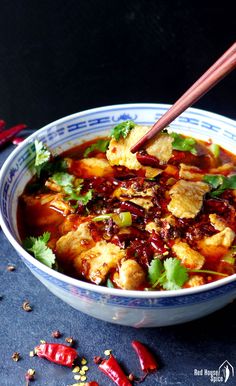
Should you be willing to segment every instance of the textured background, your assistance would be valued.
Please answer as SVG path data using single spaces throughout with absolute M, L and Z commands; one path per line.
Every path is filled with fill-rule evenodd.
M 41 1 L 33 0 L 15 1 L 1 0 L 0 21 L 0 115 L 12 123 L 23 121 L 36 128 L 63 116 L 88 108 L 110 104 L 129 102 L 154 102 L 173 103 L 183 91 L 233 43 L 236 33 L 235 12 L 229 2 L 220 2 L 218 6 L 215 1 L 159 0 L 74 0 Z M 236 118 L 235 107 L 236 76 L 233 73 L 200 101 L 197 106 Z

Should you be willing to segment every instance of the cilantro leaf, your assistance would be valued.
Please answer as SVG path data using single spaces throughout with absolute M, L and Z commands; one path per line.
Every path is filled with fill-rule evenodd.
M 148 268 L 148 276 L 149 282 L 153 285 L 155 284 L 160 277 L 163 270 L 163 264 L 160 259 L 153 259 L 151 262 L 151 263 Z
M 99 139 L 97 142 L 92 144 L 92 145 L 85 149 L 83 156 L 86 157 L 92 152 L 95 150 L 97 150 L 101 152 L 105 153 L 109 145 L 110 140 Z
M 195 139 L 193 138 L 187 137 L 187 138 L 177 133 L 173 132 L 169 134 L 174 140 L 172 143 L 172 148 L 175 150 L 184 151 L 188 151 L 192 153 L 193 155 L 197 155 L 197 151 L 195 147 L 196 143 Z
M 78 196 L 77 199 L 80 202 L 84 205 L 88 205 L 86 204 L 92 199 L 93 195 L 93 190 L 91 189 L 89 190 L 88 191 L 88 192 L 83 195 Z
M 229 177 L 225 177 L 224 175 L 206 175 L 203 177 L 203 181 L 206 182 L 211 185 L 213 190 L 210 194 L 212 197 L 217 196 L 221 194 L 227 189 L 236 189 L 236 175 L 233 175 Z
M 56 172 L 58 173 L 54 173 L 51 178 L 56 184 L 62 187 L 71 186 L 75 177 L 72 175 L 68 173 L 64 172 Z
M 167 290 L 173 290 L 180 289 L 183 285 L 188 279 L 188 269 L 181 265 L 180 259 L 175 258 L 167 258 L 163 263 L 157 259 L 153 259 L 149 267 L 148 274 L 149 280 L 152 285 L 152 288 L 155 288 L 159 283 L 162 287 Z
M 132 121 L 130 119 L 119 124 L 113 128 L 111 132 L 111 136 L 115 138 L 116 142 L 117 141 L 121 138 L 120 137 L 126 138 L 130 131 L 135 127 L 135 123 Z
M 82 205 L 87 205 L 88 202 L 92 199 L 93 191 L 94 190 L 88 190 L 85 194 L 81 195 L 80 193 L 83 186 L 83 179 L 79 179 L 68 173 L 64 172 L 60 172 L 53 174 L 51 178 L 56 184 L 62 187 L 62 189 L 66 196 L 64 199 L 67 201 L 78 201 L 82 203 Z M 79 205 L 78 204 L 74 206 L 75 208 Z
M 187 281 L 188 277 L 187 269 L 183 266 L 182 266 L 180 261 L 176 258 L 169 258 L 164 261 L 164 266 L 165 270 L 164 274 L 160 277 L 159 282 L 165 290 L 173 290 L 180 289 L 185 282 Z
M 55 263 L 56 257 L 52 250 L 47 246 L 47 242 L 49 241 L 50 237 L 50 232 L 44 232 L 43 235 L 39 236 L 38 238 L 34 237 L 29 237 L 24 240 L 23 245 L 26 250 L 33 253 L 34 257 L 41 262 L 51 268 Z
M 35 166 L 38 177 L 40 176 L 40 173 L 43 167 L 47 164 L 50 159 L 51 155 L 49 151 L 44 144 L 36 139 L 35 142 L 35 150 L 36 154 L 35 159 Z

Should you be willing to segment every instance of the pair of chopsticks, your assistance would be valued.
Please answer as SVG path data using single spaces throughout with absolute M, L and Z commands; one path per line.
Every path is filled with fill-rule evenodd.
M 183 95 L 182 95 L 168 111 L 164 114 L 140 140 L 130 149 L 132 153 L 136 152 L 142 148 L 151 139 L 159 132 L 167 126 L 175 119 L 184 111 L 191 106 L 197 101 L 227 75 L 236 68 L 236 41 L 204 74 L 203 74 Z

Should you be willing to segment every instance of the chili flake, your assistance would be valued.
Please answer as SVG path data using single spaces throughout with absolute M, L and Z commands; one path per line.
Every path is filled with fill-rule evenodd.
M 71 371 L 74 373 L 78 373 L 80 371 L 80 367 L 79 366 L 75 366 L 73 370 Z
M 25 377 L 27 381 L 31 381 L 35 379 L 35 370 L 33 369 L 28 369 L 25 375 Z
M 56 330 L 52 332 L 51 335 L 52 337 L 57 339 L 61 337 L 62 335 L 60 331 L 58 330 Z
M 11 359 L 12 357 L 12 360 L 16 362 L 20 360 L 21 356 L 20 358 L 20 353 L 19 352 L 15 352 L 13 353 Z
M 22 305 L 22 309 L 27 312 L 31 312 L 32 310 L 32 308 L 29 302 L 28 301 L 24 301 Z
M 65 338 L 65 342 L 66 342 L 71 346 L 73 346 L 74 342 L 74 341 L 73 337 L 67 337 Z
M 108 349 L 104 351 L 104 355 L 109 356 L 110 356 L 110 355 L 112 351 L 111 349 Z
M 7 271 L 14 271 L 16 269 L 15 265 L 13 265 L 9 264 L 7 267 Z

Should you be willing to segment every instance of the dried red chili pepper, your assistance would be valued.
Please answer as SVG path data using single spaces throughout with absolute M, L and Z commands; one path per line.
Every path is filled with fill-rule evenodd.
M 145 372 L 150 372 L 154 371 L 158 369 L 158 365 L 156 360 L 153 355 L 148 349 L 148 348 L 138 341 L 132 341 L 132 346 L 136 352 L 138 356 L 140 363 L 141 369 Z
M 154 156 L 150 155 L 146 153 L 138 152 L 137 154 L 136 152 L 136 157 L 139 163 L 144 166 L 149 166 L 155 168 L 159 168 L 160 166 L 160 164 L 158 158 Z
M 104 359 L 98 367 L 103 372 L 119 386 L 132 386 L 127 377 L 121 368 L 119 364 L 113 355 L 110 355 L 109 359 Z
M 37 355 L 42 358 L 45 358 L 50 361 L 64 366 L 71 367 L 72 367 L 74 360 L 78 357 L 78 353 L 75 349 L 62 344 L 52 343 L 43 343 L 36 347 L 35 350 Z
M 25 124 L 19 124 L 7 130 L 0 132 L 0 146 L 6 143 L 12 139 L 17 133 L 21 131 L 27 127 Z
M 6 124 L 6 122 L 4 120 L 0 119 L 0 131 L 1 131 L 5 128 Z
M 92 382 L 86 383 L 85 382 L 85 386 L 99 386 L 99 384 L 97 382 L 93 381 Z

